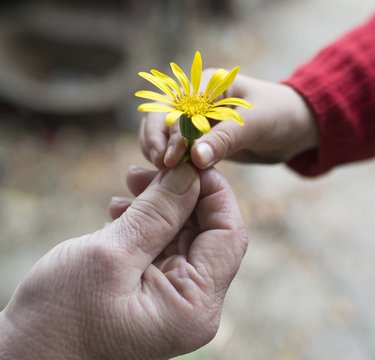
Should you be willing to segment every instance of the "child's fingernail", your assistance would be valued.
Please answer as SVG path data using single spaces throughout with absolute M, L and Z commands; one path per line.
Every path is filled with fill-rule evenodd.
M 171 158 L 173 151 L 174 146 L 172 144 L 168 146 L 165 156 L 165 159 L 167 159 Z
M 199 143 L 196 150 L 201 160 L 205 166 L 207 166 L 213 162 L 214 158 L 214 154 L 212 149 L 211 146 L 206 143 Z

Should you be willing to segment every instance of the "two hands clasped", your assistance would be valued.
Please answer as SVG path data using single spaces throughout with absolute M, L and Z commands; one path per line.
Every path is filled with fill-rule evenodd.
M 269 162 L 286 161 L 298 153 L 316 146 L 317 138 L 314 120 L 308 108 L 298 94 L 289 87 L 239 76 L 226 95 L 240 97 L 255 103 L 255 110 L 249 114 L 242 113 L 246 123 L 243 128 L 229 121 L 219 122 L 192 147 L 192 164 L 178 165 L 184 153 L 177 127 L 167 128 L 162 115 L 150 114 L 142 123 L 140 137 L 142 149 L 147 158 L 157 166 L 158 171 L 150 171 L 140 168 L 130 168 L 127 179 L 128 186 L 136 197 L 132 202 L 118 197 L 110 203 L 110 212 L 114 221 L 95 233 L 63 242 L 48 253 L 31 269 L 0 316 L 0 359 L 165 359 L 195 350 L 210 341 L 217 331 L 225 294 L 239 267 L 247 246 L 247 234 L 233 192 L 224 177 L 211 166 L 225 158 L 248 162 Z M 213 70 L 207 70 L 203 77 L 209 77 Z

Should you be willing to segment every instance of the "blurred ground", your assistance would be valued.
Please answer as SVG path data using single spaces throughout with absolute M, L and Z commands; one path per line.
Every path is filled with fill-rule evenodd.
M 282 166 L 245 166 L 223 163 L 219 167 L 227 176 L 237 194 L 249 231 L 251 243 L 241 269 L 228 294 L 218 336 L 207 346 L 185 359 L 282 360 L 369 360 L 375 358 L 375 288 L 373 282 L 375 271 L 373 260 L 375 256 L 375 193 L 374 188 L 375 162 L 370 161 L 339 169 L 317 180 L 304 180 Z M 0 308 L 4 307 L 17 284 L 35 261 L 52 247 L 65 239 L 95 230 L 108 220 L 106 205 L 112 195 L 127 194 L 124 183 L 127 166 L 132 164 L 147 165 L 140 152 L 136 136 L 114 122 L 105 119 L 91 123 L 60 122 L 57 126 L 21 111 L 5 107 L 0 120 Z M 236 0 L 233 20 L 199 21 L 192 17 L 189 36 L 184 47 L 185 34 L 180 34 L 181 42 L 175 60 L 187 67 L 190 63 L 194 49 L 201 49 L 206 66 L 241 66 L 242 73 L 270 80 L 278 80 L 286 76 L 301 62 L 308 59 L 321 46 L 367 17 L 374 8 L 372 0 L 312 0 L 256 1 Z M 151 53 L 141 60 L 144 71 L 156 66 Z M 127 86 L 132 93 L 139 89 L 131 82 Z M 136 102 L 126 104 L 135 108 Z

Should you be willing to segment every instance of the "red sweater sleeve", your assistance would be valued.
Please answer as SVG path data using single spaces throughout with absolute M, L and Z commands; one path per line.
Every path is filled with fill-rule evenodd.
M 282 82 L 292 87 L 301 94 L 316 116 L 319 132 L 319 145 L 317 149 L 305 152 L 292 159 L 288 165 L 303 176 L 316 176 L 328 171 L 337 165 L 366 159 L 375 156 L 375 15 L 368 22 L 348 33 L 318 53 L 316 57 L 296 70 L 292 77 Z

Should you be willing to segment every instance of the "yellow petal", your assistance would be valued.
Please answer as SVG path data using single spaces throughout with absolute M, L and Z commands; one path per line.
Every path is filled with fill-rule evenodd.
M 186 75 L 180 67 L 175 63 L 171 63 L 171 68 L 174 74 L 181 84 L 186 94 L 190 94 L 190 84 L 188 79 Z
M 166 94 L 172 97 L 173 98 L 175 98 L 175 96 L 173 92 L 170 89 L 163 81 L 151 74 L 144 72 L 140 72 L 137 74 L 143 78 L 148 81 L 161 90 Z
M 176 110 L 172 107 L 156 103 L 144 103 L 146 104 L 142 104 L 138 107 L 138 111 L 141 112 L 167 112 Z
M 213 100 L 214 99 L 220 95 L 231 85 L 235 78 L 239 70 L 239 69 L 238 65 L 237 67 L 233 68 L 221 81 L 213 92 L 210 96 L 209 100 Z
M 210 124 L 206 117 L 202 115 L 193 115 L 192 118 L 192 122 L 195 127 L 202 133 L 204 134 L 209 132 L 211 128 Z
M 196 51 L 192 65 L 191 70 L 191 81 L 193 88 L 193 95 L 195 96 L 197 93 L 199 89 L 201 79 L 202 71 L 202 60 L 201 55 L 199 51 Z
M 182 111 L 172 111 L 167 114 L 165 119 L 167 126 L 171 126 L 183 113 Z
M 163 81 L 173 90 L 181 97 L 182 93 L 180 88 L 175 80 L 169 76 L 157 70 L 151 70 L 151 73 Z
M 243 119 L 240 114 L 236 111 L 230 108 L 220 107 L 216 107 L 218 108 L 213 108 L 213 110 L 205 114 L 206 117 L 216 120 L 223 121 L 229 120 L 233 120 L 240 125 L 243 125 L 244 123 Z
M 165 96 L 155 92 L 151 91 L 139 91 L 135 93 L 135 96 L 146 99 L 158 101 L 162 102 L 166 102 L 172 104 L 174 104 L 173 100 Z
M 206 95 L 209 95 L 225 77 L 228 73 L 229 72 L 223 69 L 219 69 L 215 71 L 215 72 L 211 77 L 207 85 L 205 92 Z
M 225 105 L 240 106 L 250 109 L 254 108 L 253 107 L 248 101 L 238 98 L 228 97 L 230 98 L 225 98 L 214 103 L 213 106 L 213 107 Z

